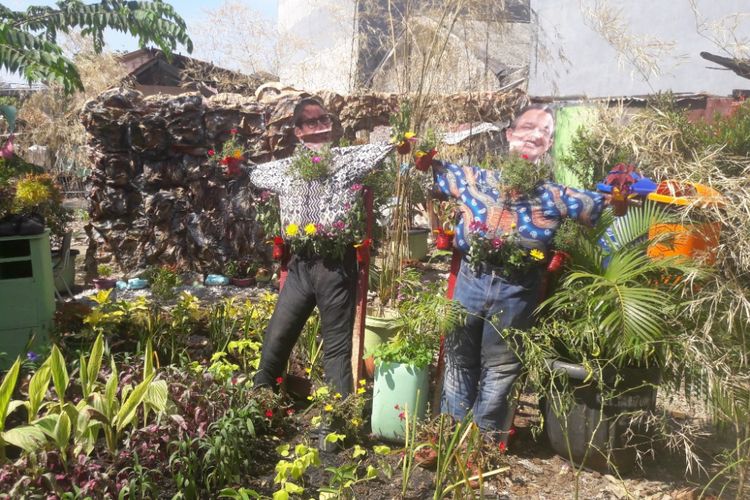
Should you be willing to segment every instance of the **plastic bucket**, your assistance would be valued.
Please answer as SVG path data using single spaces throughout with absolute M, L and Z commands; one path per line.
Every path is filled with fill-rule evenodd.
M 704 259 L 706 263 L 713 264 L 716 258 L 716 249 L 719 245 L 721 230 L 721 222 L 706 221 L 706 222 L 686 224 L 653 224 L 649 230 L 649 240 L 653 241 L 669 235 L 665 243 L 654 243 L 649 246 L 647 253 L 652 258 L 658 258 L 680 256 L 690 259 Z M 694 206 L 702 208 L 721 206 L 725 203 L 721 194 L 707 186 L 694 183 L 683 183 L 676 181 L 662 181 L 655 191 L 647 196 L 649 200 L 669 205 L 678 211 L 681 207 Z
M 396 363 L 382 363 L 377 365 L 375 371 L 374 390 L 371 422 L 372 433 L 382 439 L 399 442 L 403 442 L 405 435 L 406 418 L 412 419 L 416 413 L 416 417 L 421 420 L 425 417 L 429 386 L 428 373 L 428 367 L 416 368 L 411 365 Z
M 365 363 L 365 370 L 368 378 L 372 379 L 375 372 L 375 364 L 371 354 L 379 345 L 387 341 L 397 332 L 399 325 L 398 312 L 391 310 L 386 310 L 382 316 L 367 315 L 365 323 L 364 346 L 364 350 L 363 359 Z
M 422 260 L 426 258 L 428 254 L 428 235 L 430 234 L 430 230 L 425 228 L 413 228 L 408 230 L 409 252 L 409 259 L 414 260 Z

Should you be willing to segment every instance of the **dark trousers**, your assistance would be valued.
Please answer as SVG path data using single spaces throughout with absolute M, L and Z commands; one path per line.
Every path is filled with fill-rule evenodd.
M 351 365 L 353 324 L 356 295 L 357 267 L 355 254 L 352 248 L 341 262 L 316 256 L 307 257 L 294 255 L 289 262 L 287 279 L 279 295 L 278 301 L 264 336 L 259 369 L 254 378 L 255 385 L 275 387 L 277 378 L 283 375 L 294 345 L 297 341 L 306 321 L 317 304 L 319 310 L 323 343 L 323 361 L 325 378 L 332 391 L 341 393 L 345 397 L 351 393 L 353 385 Z

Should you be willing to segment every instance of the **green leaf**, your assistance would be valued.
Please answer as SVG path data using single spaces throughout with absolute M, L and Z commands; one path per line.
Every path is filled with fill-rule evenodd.
M 29 453 L 34 451 L 43 445 L 46 441 L 44 433 L 39 429 L 33 426 L 20 426 L 0 433 L 0 437 L 5 442 L 16 446 Z
M 71 421 L 67 413 L 63 412 L 59 417 L 54 432 L 54 440 L 59 450 L 63 450 L 67 445 L 70 439 L 71 429 Z
M 284 490 L 290 494 L 295 494 L 300 495 L 304 492 L 304 488 L 291 482 L 286 482 L 284 485 Z
M 64 359 L 56 344 L 52 349 L 49 360 L 52 378 L 60 404 L 64 404 L 65 393 L 69 384 L 69 377 Z
M 331 443 L 342 442 L 346 437 L 347 436 L 343 434 L 333 433 L 329 433 L 325 438 L 325 442 Z
M 26 403 L 29 423 L 35 419 L 47 391 L 51 378 L 51 371 L 48 364 L 44 363 L 36 372 L 32 377 L 29 383 L 29 387 L 28 391 L 29 399 Z
M 389 455 L 391 452 L 391 448 L 385 445 L 375 445 L 374 447 L 373 445 L 373 450 L 376 454 L 381 455 Z
M 290 446 L 291 446 L 288 442 L 283 444 L 276 447 L 276 450 L 279 455 L 283 457 L 288 457 L 290 454 Z
M 136 386 L 130 393 L 125 401 L 123 401 L 122 406 L 118 412 L 115 419 L 116 423 L 116 430 L 119 432 L 128 425 L 135 418 L 137 409 L 143 399 L 154 376 L 154 373 L 145 380 Z
M 2 384 L 0 384 L 0 431 L 4 430 L 5 426 L 5 420 L 7 416 L 7 412 L 11 397 L 17 381 L 21 363 L 20 358 L 18 358 L 3 378 Z
M 154 381 L 148 386 L 144 399 L 144 403 L 148 405 L 152 409 L 158 413 L 164 412 L 166 408 L 168 397 L 168 389 L 166 381 L 162 380 Z
M 365 449 L 359 445 L 355 445 L 354 447 L 353 454 L 353 458 L 357 458 L 363 456 L 367 453 Z
M 88 386 L 84 393 L 84 397 L 87 397 L 96 382 L 101 366 L 104 349 L 104 344 L 103 335 L 99 333 L 91 349 L 86 369 Z
M 273 500 L 289 500 L 289 494 L 287 491 L 283 490 L 279 490 L 273 494 Z

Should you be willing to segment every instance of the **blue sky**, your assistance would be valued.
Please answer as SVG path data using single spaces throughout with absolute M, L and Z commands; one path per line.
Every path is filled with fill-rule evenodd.
M 219 7 L 223 2 L 218 1 L 182 0 L 166 0 L 185 20 L 189 31 L 192 24 L 199 22 L 206 11 Z M 104 37 L 110 51 L 131 51 L 138 48 L 137 40 L 129 35 L 112 31 L 108 31 Z M 277 16 L 277 0 L 232 0 L 244 4 L 259 12 L 263 16 L 274 22 Z M 54 5 L 56 1 L 50 0 L 2 0 L 0 3 L 6 7 L 15 10 L 24 10 L 32 5 Z M 0 81 L 22 82 L 21 78 L 16 75 L 11 75 L 4 71 L 0 71 Z M 96 3 L 90 0 L 85 3 Z

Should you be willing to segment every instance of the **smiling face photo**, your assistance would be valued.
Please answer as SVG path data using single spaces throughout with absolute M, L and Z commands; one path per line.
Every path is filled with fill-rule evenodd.
M 535 108 L 531 107 L 524 110 L 506 131 L 506 136 L 509 146 L 509 152 L 521 155 L 526 155 L 531 162 L 535 161 L 542 157 L 551 147 L 554 130 L 554 122 L 552 111 L 548 108 Z

